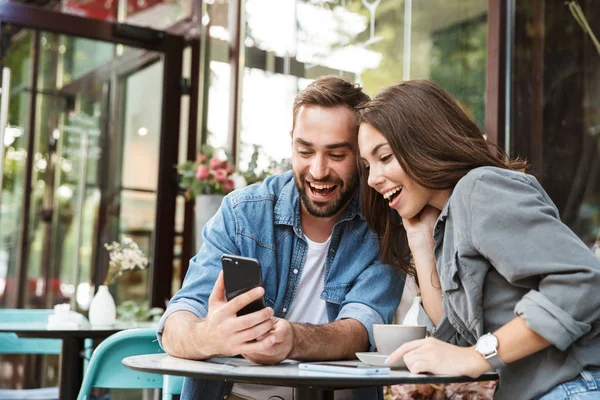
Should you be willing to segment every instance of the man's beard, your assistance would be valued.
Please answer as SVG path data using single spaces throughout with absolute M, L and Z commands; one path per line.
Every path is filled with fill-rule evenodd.
M 321 202 L 316 202 L 310 199 L 306 191 L 305 183 L 309 185 L 305 179 L 306 172 L 298 176 L 294 170 L 293 174 L 295 183 L 300 195 L 301 200 L 309 214 L 315 217 L 324 218 L 332 217 L 345 207 L 352 197 L 358 185 L 358 176 L 353 175 L 351 179 L 346 183 L 339 179 L 335 180 L 327 179 L 318 180 L 313 180 L 313 183 L 332 183 L 338 186 L 340 190 L 338 195 L 332 199 Z

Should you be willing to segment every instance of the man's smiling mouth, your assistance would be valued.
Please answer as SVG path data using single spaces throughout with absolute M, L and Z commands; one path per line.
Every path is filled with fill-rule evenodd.
M 307 182 L 309 186 L 310 190 L 313 195 L 320 196 L 326 196 L 330 194 L 337 188 L 336 184 L 329 183 L 325 183 Z

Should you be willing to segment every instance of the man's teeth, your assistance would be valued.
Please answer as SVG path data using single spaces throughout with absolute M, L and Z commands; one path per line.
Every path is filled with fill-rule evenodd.
M 309 185 L 313 188 L 321 190 L 333 188 L 336 185 L 327 185 L 319 184 L 309 183 Z
M 397 187 L 387 192 L 383 195 L 384 199 L 388 200 L 392 195 L 402 190 L 402 188 L 401 187 Z

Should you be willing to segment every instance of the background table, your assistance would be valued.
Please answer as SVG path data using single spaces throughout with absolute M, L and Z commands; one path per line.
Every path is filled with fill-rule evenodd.
M 318 400 L 333 399 L 334 390 L 401 384 L 422 384 L 485 381 L 499 379 L 496 373 L 487 373 L 475 379 L 464 376 L 452 376 L 413 374 L 406 370 L 392 370 L 389 374 L 366 376 L 309 371 L 299 369 L 296 362 L 288 361 L 278 365 L 270 366 L 262 366 L 251 363 L 244 359 L 224 357 L 216 357 L 206 361 L 197 361 L 181 359 L 163 354 L 154 354 L 128 357 L 123 360 L 123 364 L 132 369 L 145 372 L 174 375 L 213 380 L 224 380 L 241 383 L 246 383 L 294 387 L 294 400 L 305 400 L 309 399 Z M 342 361 L 342 363 L 361 363 L 358 361 Z
M 83 355 L 85 339 L 89 338 L 94 339 L 104 339 L 113 334 L 123 330 L 143 326 L 137 323 L 117 323 L 108 327 L 93 327 L 88 324 L 83 325 L 78 328 L 48 328 L 45 323 L 11 323 L 0 323 L 0 332 L 7 333 L 15 333 L 18 337 L 27 338 L 62 339 L 60 360 L 59 399 L 66 400 L 76 399 L 83 379 L 83 372 L 84 360 Z M 144 327 L 149 326 L 144 323 Z

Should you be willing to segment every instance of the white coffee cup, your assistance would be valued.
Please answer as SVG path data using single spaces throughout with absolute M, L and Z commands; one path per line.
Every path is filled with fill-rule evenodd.
M 379 354 L 388 355 L 395 351 L 399 347 L 405 343 L 411 341 L 426 338 L 426 326 L 420 325 L 379 324 L 374 324 L 373 327 L 375 343 Z

